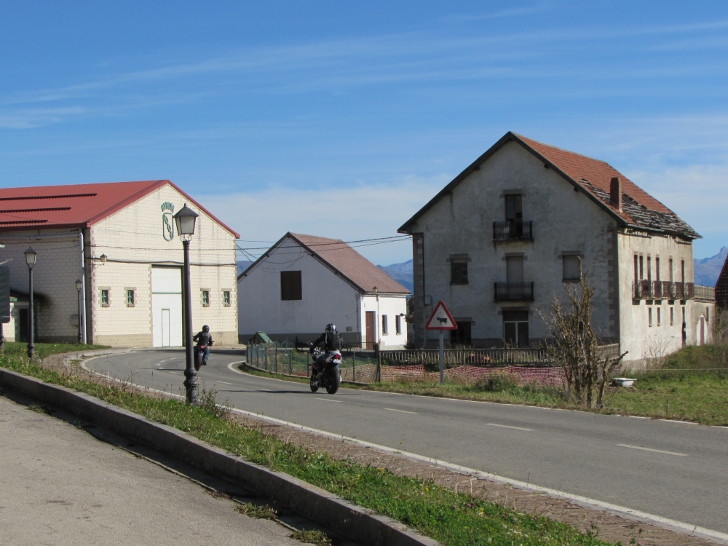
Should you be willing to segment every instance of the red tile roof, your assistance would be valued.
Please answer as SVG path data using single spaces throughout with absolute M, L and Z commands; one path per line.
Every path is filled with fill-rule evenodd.
M 450 191 L 461 181 L 468 176 L 507 142 L 516 141 L 544 161 L 544 165 L 557 171 L 573 185 L 586 193 L 624 224 L 641 229 L 672 233 L 687 239 L 694 239 L 700 237 L 692 228 L 668 208 L 607 163 L 536 141 L 514 133 L 509 132 L 461 173 L 397 231 L 407 232 L 408 228 L 415 219 L 441 197 Z M 611 182 L 613 178 L 620 178 L 622 193 L 622 210 L 614 206 L 610 198 Z
M 0 188 L 0 231 L 36 229 L 87 228 L 148 194 L 166 185 L 170 185 L 183 195 L 188 201 L 214 219 L 239 239 L 239 235 L 220 222 L 197 202 L 182 191 L 169 180 L 154 180 L 152 181 L 141 181 L 10 188 Z
M 288 232 L 285 236 L 278 241 L 272 248 L 278 247 L 285 239 L 290 239 L 309 251 L 315 258 L 363 293 L 372 293 L 376 286 L 378 294 L 410 294 L 409 290 L 400 284 L 344 242 L 340 240 Z M 265 259 L 265 255 L 256 262 L 260 262 Z M 252 269 L 254 263 L 248 270 Z

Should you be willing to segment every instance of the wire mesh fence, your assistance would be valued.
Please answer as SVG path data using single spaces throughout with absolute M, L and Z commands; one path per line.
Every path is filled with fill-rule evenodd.
M 284 342 L 276 342 L 272 343 L 247 345 L 247 365 L 267 372 L 306 377 L 310 374 L 311 357 L 307 348 L 297 348 Z M 343 381 L 366 383 L 373 383 L 378 381 L 377 372 L 378 368 L 376 354 L 371 351 L 342 350 L 341 377 Z

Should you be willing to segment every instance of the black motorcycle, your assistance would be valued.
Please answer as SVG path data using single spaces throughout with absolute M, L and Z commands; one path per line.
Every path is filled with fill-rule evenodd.
M 317 392 L 320 387 L 324 387 L 328 394 L 334 394 L 338 391 L 340 384 L 340 368 L 342 361 L 341 352 L 337 349 L 331 350 L 327 355 L 322 365 L 317 363 L 318 357 L 322 354 L 321 350 L 316 348 L 311 351 L 312 360 L 311 367 L 310 388 L 312 392 Z
M 207 351 L 208 346 L 204 344 L 199 344 L 194 347 L 194 366 L 196 371 L 199 371 L 202 366 L 207 365 L 207 358 L 205 355 Z M 214 343 L 210 342 L 210 346 Z

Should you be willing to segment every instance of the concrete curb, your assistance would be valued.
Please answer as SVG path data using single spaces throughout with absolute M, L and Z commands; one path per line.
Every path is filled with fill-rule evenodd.
M 59 407 L 81 418 L 212 474 L 243 483 L 264 497 L 287 507 L 317 523 L 330 528 L 355 541 L 373 545 L 410 546 L 436 546 L 439 542 L 423 536 L 390 518 L 378 515 L 319 488 L 284 473 L 275 472 L 209 445 L 178 430 L 149 420 L 136 414 L 104 402 L 94 397 L 8 370 L 0 368 L 0 386 L 49 405 Z

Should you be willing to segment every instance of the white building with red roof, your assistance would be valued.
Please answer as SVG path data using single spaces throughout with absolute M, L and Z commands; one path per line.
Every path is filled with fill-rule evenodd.
M 676 214 L 608 164 L 509 132 L 448 184 L 398 230 L 413 236 L 415 346 L 434 343 L 435 333 L 425 331 L 423 324 L 438 301 L 445 301 L 459 326 L 451 335 L 450 343 L 484 347 L 508 345 L 533 346 L 550 336 L 543 317 L 549 314 L 554 297 L 565 296 L 564 284 L 578 282 L 586 270 L 595 288 L 592 323 L 605 342 L 619 342 L 622 351 L 629 351 L 626 360 L 648 361 L 703 339 L 701 317 L 715 315 L 705 308 L 712 303 L 694 301 L 692 241 L 700 236 Z
M 329 323 L 335 324 L 346 346 L 372 348 L 376 342 L 383 349 L 404 348 L 407 342 L 407 326 L 406 319 L 408 290 L 341 240 L 299 234 L 287 233 L 238 277 L 238 308 L 240 340 L 245 341 L 258 332 L 264 332 L 273 340 L 293 342 L 311 341 L 318 337 Z
M 12 294 L 19 294 L 10 323 L 3 326 L 6 339 L 20 341 L 28 339 L 28 310 L 29 272 L 23 253 L 30 247 L 37 253 L 37 262 L 33 269 L 34 319 L 34 339 L 40 342 L 75 342 L 78 338 L 90 344 L 132 347 L 174 347 L 183 345 L 182 290 L 183 245 L 175 232 L 173 215 L 186 204 L 199 215 L 190 244 L 192 318 L 195 331 L 205 324 L 209 324 L 217 343 L 237 344 L 236 259 L 237 234 L 169 180 L 143 181 L 0 189 L 0 261 L 8 261 Z

